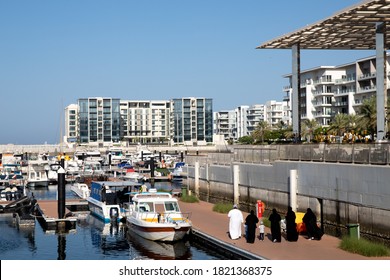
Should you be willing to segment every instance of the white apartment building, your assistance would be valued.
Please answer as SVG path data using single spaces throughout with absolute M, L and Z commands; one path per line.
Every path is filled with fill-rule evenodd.
M 315 68 L 301 71 L 300 82 L 300 114 L 301 120 L 308 119 L 316 119 L 319 124 L 323 126 L 328 126 L 335 115 L 339 113 L 350 114 L 357 114 L 364 100 L 376 94 L 376 57 L 370 57 L 357 60 L 354 62 L 337 66 L 322 66 Z M 291 113 L 291 96 L 292 74 L 283 76 L 289 79 L 289 85 L 283 88 L 286 95 L 284 99 L 288 102 L 288 106 Z M 387 55 L 386 68 L 389 69 L 389 55 Z M 390 81 L 387 75 L 387 84 L 389 89 Z
M 280 101 L 270 100 L 272 101 L 267 101 L 265 107 L 265 120 L 271 127 L 275 127 L 276 126 L 282 122 L 287 126 L 289 122 L 287 108 L 287 102 L 285 101 Z
M 71 104 L 66 107 L 64 111 L 65 115 L 65 131 L 63 137 L 63 141 L 66 143 L 73 143 L 77 142 L 78 136 L 78 113 L 79 109 L 77 104 Z
M 240 106 L 235 109 L 236 115 L 236 134 L 235 132 L 236 137 L 235 140 L 236 140 L 244 136 L 250 135 L 248 134 L 247 121 L 247 115 L 249 107 L 250 106 L 244 105 L 242 106 Z
M 247 120 L 247 131 L 248 135 L 252 134 L 255 129 L 260 121 L 266 121 L 266 105 L 262 104 L 257 104 L 250 106 L 247 110 L 247 116 L 246 114 Z
M 150 143 L 165 144 L 205 145 L 213 142 L 213 116 L 212 99 L 206 98 L 197 98 L 193 97 L 169 100 L 121 100 L 117 98 L 90 97 L 78 99 L 78 104 L 72 104 L 65 108 L 65 134 L 64 138 L 66 142 L 76 142 L 82 144 L 94 144 L 102 147 L 122 142 L 133 144 L 146 144 Z
M 279 101 L 272 100 L 265 103 L 267 104 L 257 104 L 250 106 L 240 106 L 233 110 L 226 110 L 213 113 L 215 117 L 214 124 L 214 132 L 218 135 L 222 135 L 225 140 L 233 139 L 235 141 L 244 136 L 250 136 L 257 127 L 260 121 L 267 121 L 272 128 L 282 122 L 286 125 L 291 125 L 291 117 L 287 100 Z
M 122 138 L 129 143 L 167 143 L 170 139 L 170 112 L 171 102 L 162 100 L 158 101 L 142 100 L 121 100 L 120 104 L 120 108 L 122 124 Z
M 214 115 L 214 134 L 219 135 L 221 135 L 225 140 L 236 139 L 237 130 L 236 127 L 237 123 L 237 119 L 235 110 L 222 110 L 224 111 L 215 112 Z

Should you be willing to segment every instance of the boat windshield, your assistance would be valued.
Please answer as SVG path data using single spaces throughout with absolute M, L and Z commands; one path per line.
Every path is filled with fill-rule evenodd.
M 177 203 L 172 201 L 169 201 L 164 203 L 165 205 L 166 212 L 179 212 L 179 207 Z
M 151 202 L 140 202 L 136 205 L 136 209 L 140 212 L 160 212 L 158 213 L 165 212 L 180 212 L 178 203 L 174 201 L 167 201 L 163 202 L 155 202 L 154 204 Z

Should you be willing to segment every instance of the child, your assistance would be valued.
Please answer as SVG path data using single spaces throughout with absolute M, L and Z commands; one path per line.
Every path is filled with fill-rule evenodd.
M 263 241 L 264 239 L 264 233 L 265 227 L 262 220 L 261 222 L 260 220 L 259 230 L 260 232 L 259 239 Z

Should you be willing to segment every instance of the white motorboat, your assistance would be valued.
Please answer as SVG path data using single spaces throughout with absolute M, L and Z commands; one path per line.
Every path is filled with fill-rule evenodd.
M 129 212 L 129 193 L 137 190 L 141 187 L 140 183 L 129 181 L 93 181 L 91 184 L 91 191 L 90 196 L 85 199 L 88 201 L 89 208 L 92 214 L 107 223 L 112 221 L 116 222 L 125 221 L 126 216 L 128 216 Z
M 169 175 L 171 181 L 182 181 L 185 174 L 183 170 L 183 166 L 185 166 L 185 163 L 183 162 L 177 162 L 175 165 L 174 169 Z
M 146 239 L 156 241 L 164 241 L 171 242 L 183 239 L 189 232 L 192 226 L 192 225 L 189 219 L 189 214 L 185 214 L 180 211 L 178 200 L 168 193 L 151 191 L 136 194 L 131 198 L 133 204 L 130 209 L 130 214 L 127 218 L 127 224 L 130 230 Z
M 79 197 L 83 199 L 85 199 L 90 196 L 90 189 L 87 184 L 81 183 L 73 183 L 70 188 L 72 192 L 73 192 Z
M 49 184 L 50 181 L 48 177 L 48 173 L 50 169 L 48 162 L 48 161 L 43 160 L 31 161 L 30 159 L 27 172 L 26 185 L 26 187 L 31 188 L 47 188 Z

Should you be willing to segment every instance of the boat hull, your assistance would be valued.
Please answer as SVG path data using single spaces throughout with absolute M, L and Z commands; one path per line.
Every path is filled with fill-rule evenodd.
M 48 188 L 49 184 L 49 181 L 48 180 L 44 180 L 40 181 L 36 180 L 38 181 L 28 181 L 26 185 L 26 187 L 31 188 Z
M 90 196 L 90 190 L 89 190 L 87 185 L 85 184 L 76 183 L 76 184 L 71 185 L 71 191 L 77 195 L 79 197 L 83 199 L 85 199 Z
M 112 205 L 107 205 L 103 202 L 101 202 L 91 197 L 87 197 L 88 204 L 91 214 L 95 216 L 106 223 L 108 223 L 114 220 L 115 221 L 120 222 L 124 216 L 119 205 L 116 204 Z
M 137 219 L 133 216 L 127 217 L 127 222 L 128 228 L 137 234 L 146 239 L 156 241 L 172 242 L 180 240 L 184 238 L 188 234 L 190 229 L 191 229 L 191 225 L 187 222 L 177 223 L 165 223 L 147 222 Z

